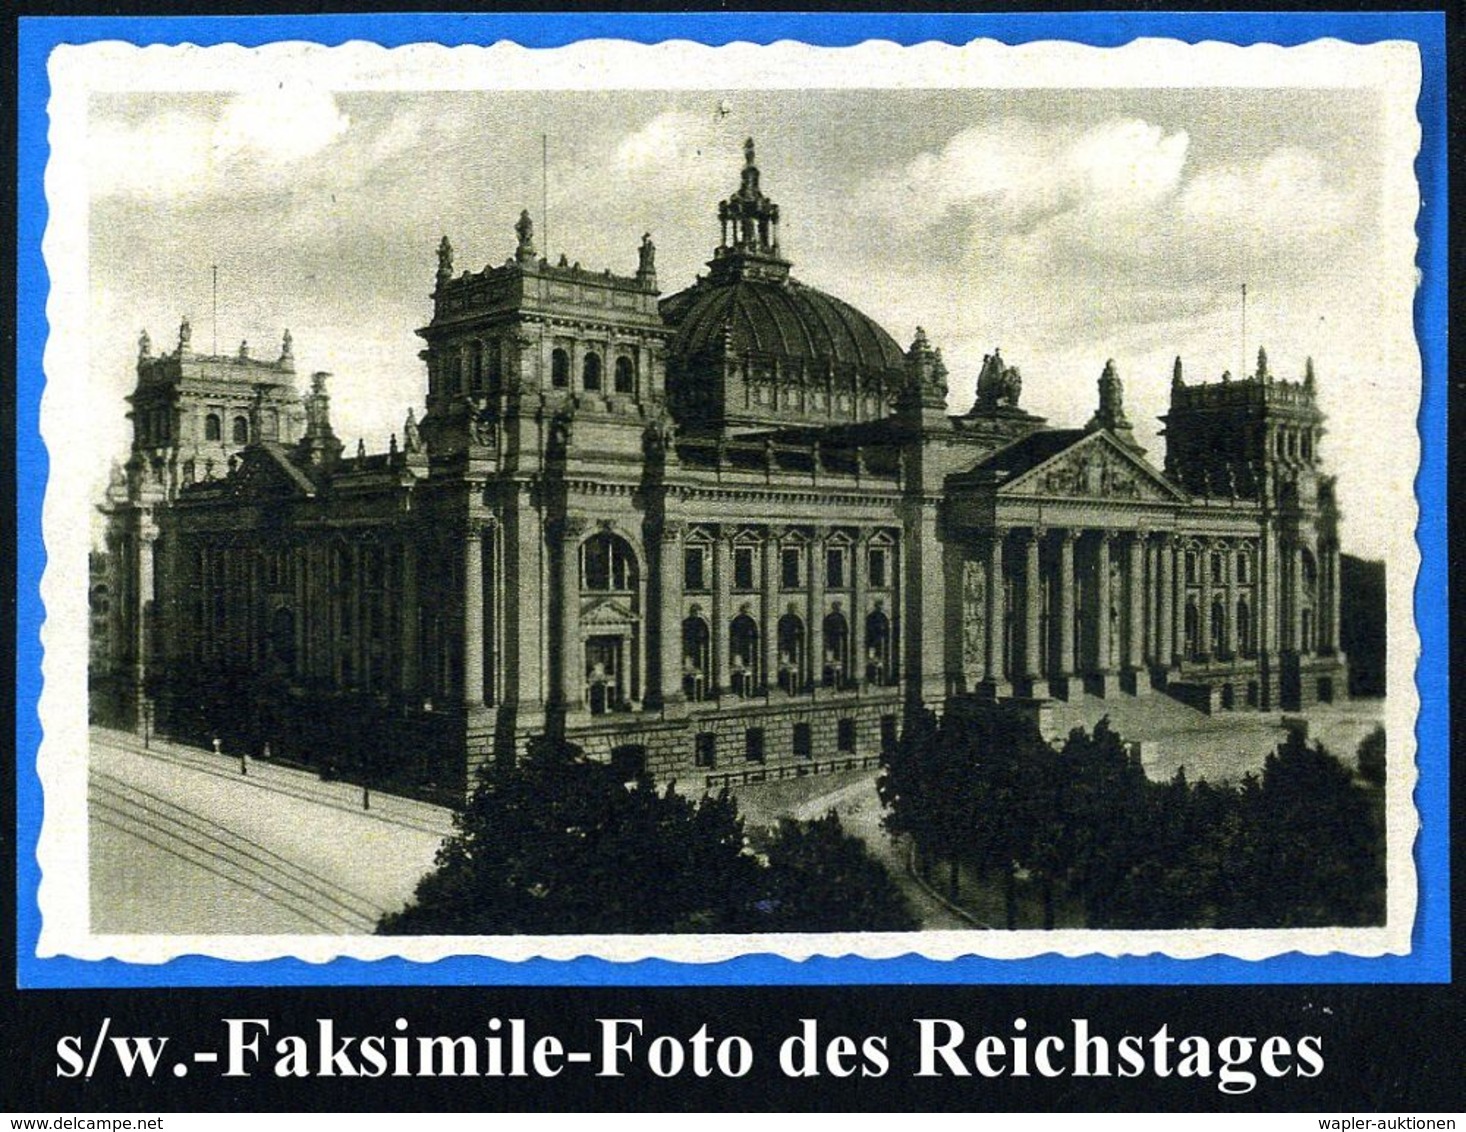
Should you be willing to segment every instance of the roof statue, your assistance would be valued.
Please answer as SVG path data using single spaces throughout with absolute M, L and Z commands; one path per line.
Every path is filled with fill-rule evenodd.
M 146 329 L 143 329 L 140 333 L 138 340 L 138 355 L 140 359 L 151 357 L 152 351 L 151 339 Z
M 1017 367 L 1006 366 L 1001 358 L 1000 350 L 996 349 L 993 354 L 985 356 L 978 376 L 974 412 L 989 411 L 999 408 L 1017 408 L 1022 386 L 1021 374 Z
M 655 286 L 656 278 L 656 268 L 655 264 L 656 248 L 649 231 L 643 235 L 639 249 L 637 277 L 649 286 Z
M 280 360 L 282 363 L 293 360 L 293 339 L 290 331 L 288 328 L 284 330 L 282 337 Z
M 1259 381 L 1270 382 L 1274 379 L 1268 368 L 1268 361 L 1265 348 L 1260 346 L 1258 351 L 1256 376 Z
M 1305 391 L 1312 393 L 1315 389 L 1315 371 L 1313 358 L 1310 356 L 1306 358 L 1303 384 Z
M 420 451 L 421 440 L 418 426 L 413 409 L 409 406 L 403 428 L 403 449 L 405 453 L 416 453 Z
M 437 273 L 437 279 L 440 284 L 452 278 L 453 264 L 453 248 L 446 234 L 441 238 L 437 251 L 438 264 Z
M 178 351 L 181 355 L 190 349 L 191 339 L 191 324 L 186 314 L 182 320 L 180 325 L 178 339 Z
M 534 259 L 537 255 L 534 243 L 534 225 L 528 210 L 523 210 L 515 227 L 518 243 L 515 257 L 521 262 Z
M 1185 384 L 1183 370 L 1182 358 L 1178 355 L 1175 359 L 1173 366 L 1172 383 L 1172 388 L 1182 388 Z

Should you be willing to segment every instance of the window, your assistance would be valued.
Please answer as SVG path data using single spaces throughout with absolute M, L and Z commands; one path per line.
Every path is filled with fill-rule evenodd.
M 856 753 L 856 727 L 854 718 L 840 718 L 837 723 L 837 746 L 840 751 L 846 753 Z
M 483 345 L 480 341 L 474 340 L 469 345 L 469 378 L 470 392 L 480 392 L 483 387 L 484 368 L 483 363 Z
M 235 444 L 244 444 L 248 442 L 249 427 L 246 418 L 240 416 L 233 419 L 232 428 L 232 439 Z
M 1187 584 L 1196 584 L 1198 580 L 1198 565 L 1196 552 L 1192 551 L 1188 551 L 1185 555 L 1185 580 Z
M 1238 600 L 1236 608 L 1236 629 L 1238 648 L 1239 653 L 1245 656 L 1252 654 L 1251 625 L 1251 617 L 1248 603 L 1245 598 Z
M 789 694 L 796 694 L 804 689 L 804 660 L 805 638 L 804 627 L 798 615 L 790 613 L 783 615 L 778 624 L 777 641 L 779 664 L 778 685 Z
M 842 589 L 845 585 L 845 553 L 842 547 L 833 547 L 826 550 L 826 587 L 833 589 Z
M 488 342 L 488 392 L 495 395 L 500 391 L 502 383 L 502 350 L 501 343 L 497 338 Z
M 634 372 L 631 358 L 624 356 L 620 356 L 615 360 L 614 375 L 614 389 L 616 393 L 625 394 L 631 394 L 635 392 Z
M 640 744 L 624 744 L 611 749 L 611 766 L 619 775 L 623 782 L 632 782 L 646 773 L 646 748 Z
M 688 591 L 704 591 L 708 588 L 707 581 L 707 548 L 702 546 L 694 546 L 684 549 L 684 589 Z
M 218 441 L 222 439 L 221 424 L 221 419 L 219 415 L 211 413 L 205 417 L 205 439 L 209 441 Z
M 706 698 L 709 679 L 710 653 L 710 634 L 706 623 L 701 617 L 693 616 L 684 620 L 682 627 L 683 655 L 683 687 L 686 698 L 691 702 L 700 702 Z
M 865 677 L 868 683 L 875 685 L 884 685 L 893 681 L 895 675 L 892 663 L 890 621 L 882 610 L 878 609 L 867 615 L 865 627 Z
M 868 576 L 870 586 L 874 588 L 884 588 L 888 585 L 887 580 L 887 557 L 885 548 L 881 547 L 870 548 L 868 559 Z
M 1236 557 L 1236 578 L 1239 583 L 1248 583 L 1250 579 L 1249 575 L 1250 571 L 1248 554 L 1244 551 L 1239 551 Z
M 823 623 L 824 647 L 825 654 L 822 669 L 822 681 L 825 686 L 837 688 L 848 686 L 850 672 L 849 655 L 849 632 L 847 623 L 842 613 L 832 612 L 825 617 Z
M 551 366 L 551 383 L 553 388 L 561 389 L 568 388 L 569 382 L 570 363 L 568 353 L 563 349 L 557 348 L 552 351 Z
M 754 548 L 745 546 L 733 548 L 733 589 L 738 590 L 754 590 Z
M 813 754 L 812 731 L 811 725 L 805 721 L 793 724 L 792 750 L 795 757 L 803 759 L 811 759 Z
M 730 636 L 730 685 L 734 693 L 742 697 L 752 696 L 758 684 L 759 670 L 759 635 L 757 625 L 749 615 L 741 614 L 732 621 Z
M 1223 584 L 1225 580 L 1225 559 L 1221 553 L 1214 552 L 1210 557 L 1210 564 L 1211 580 L 1213 584 Z
M 585 590 L 627 592 L 633 590 L 636 584 L 636 562 L 629 545 L 618 536 L 603 532 L 587 540 L 582 549 L 582 585 Z
M 745 758 L 747 762 L 761 763 L 765 762 L 765 734 L 763 728 L 748 728 L 745 733 Z
M 587 391 L 596 392 L 602 390 L 602 363 L 599 354 L 592 352 L 586 354 L 582 364 L 582 388 Z
M 781 586 L 785 589 L 797 589 L 801 587 L 802 570 L 801 565 L 801 551 L 797 548 L 787 548 L 781 551 Z
M 889 714 L 880 716 L 880 730 L 881 748 L 884 753 L 889 753 L 894 751 L 898 741 L 898 734 L 897 719 L 895 715 Z
M 712 732 L 700 732 L 695 735 L 694 753 L 695 765 L 701 768 L 710 768 L 716 766 L 716 734 Z

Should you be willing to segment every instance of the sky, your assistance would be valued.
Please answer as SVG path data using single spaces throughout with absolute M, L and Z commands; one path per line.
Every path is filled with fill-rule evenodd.
M 311 371 L 330 370 L 333 422 L 348 448 L 383 449 L 411 405 L 421 414 L 426 381 L 415 330 L 430 320 L 436 243 L 448 235 L 458 271 L 503 262 L 514 250 L 513 224 L 524 207 L 535 217 L 540 252 L 630 275 L 643 231 L 653 234 L 664 295 L 691 284 L 718 242 L 717 202 L 737 188 L 744 137 L 755 137 L 764 190 L 781 205 L 781 244 L 799 280 L 841 297 L 877 320 L 905 347 L 919 324 L 943 351 L 951 374 L 950 412 L 966 412 L 983 356 L 996 348 L 1023 373 L 1023 406 L 1060 426 L 1082 425 L 1094 408 L 1101 369 L 1113 357 L 1125 384 L 1127 410 L 1154 463 L 1164 458 L 1158 431 L 1176 355 L 1194 382 L 1250 370 L 1260 344 L 1277 376 L 1300 378 L 1311 355 L 1329 431 L 1322 449 L 1327 470 L 1339 473 L 1345 551 L 1379 557 L 1397 536 L 1398 515 L 1376 504 L 1381 475 L 1413 477 L 1414 469 L 1381 461 L 1379 422 L 1416 395 L 1419 363 L 1407 316 L 1413 255 L 1387 197 L 1381 95 L 1369 89 L 473 91 L 337 92 L 302 78 L 246 93 L 93 93 L 88 109 L 90 377 L 97 395 L 93 440 L 100 454 L 124 455 L 137 334 L 146 327 L 158 351 L 173 348 L 181 316 L 191 317 L 194 349 L 213 348 L 212 265 L 218 265 L 217 349 L 230 354 L 246 339 L 256 357 L 273 357 L 288 326 L 303 387 Z M 1240 292 L 1247 283 L 1245 348 Z

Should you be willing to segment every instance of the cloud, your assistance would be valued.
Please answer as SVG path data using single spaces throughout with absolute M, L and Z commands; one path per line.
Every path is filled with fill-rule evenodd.
M 315 155 L 342 136 L 349 128 L 350 118 L 339 109 L 333 95 L 306 82 L 281 83 L 274 87 L 237 95 L 226 105 L 214 130 L 214 144 L 223 160 L 238 158 L 284 165 Z
M 119 117 L 97 116 L 90 125 L 88 166 L 93 196 L 161 201 L 279 187 L 298 172 L 302 162 L 321 153 L 347 133 L 351 123 L 331 93 L 302 82 L 234 95 L 212 111 L 162 108 L 136 122 Z

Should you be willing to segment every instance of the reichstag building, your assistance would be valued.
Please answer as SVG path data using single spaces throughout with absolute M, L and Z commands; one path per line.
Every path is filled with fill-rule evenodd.
M 705 276 L 663 298 L 652 239 L 642 236 L 631 275 L 542 259 L 525 213 L 506 263 L 458 273 L 448 238 L 439 245 L 431 318 L 421 331 L 427 390 L 385 452 L 346 451 L 331 427 L 327 373 L 300 388 L 288 332 L 275 358 L 200 354 L 186 325 L 163 353 L 142 336 L 131 403 L 133 449 L 106 496 L 112 594 L 104 621 L 109 646 L 93 681 L 100 709 L 128 724 L 412 784 L 462 790 L 484 759 L 511 757 L 539 733 L 563 734 L 591 754 L 694 786 L 869 765 L 893 742 L 910 707 L 1035 710 L 1054 698 L 1168 695 L 1206 711 L 1294 708 L 1348 694 L 1339 634 L 1340 561 L 1334 481 L 1322 471 L 1313 364 L 1292 381 L 1273 375 L 1261 350 L 1254 374 L 1195 383 L 1175 363 L 1162 468 L 1149 463 L 1134 437 L 1115 364 L 1102 366 L 1092 416 L 1058 428 L 1021 408 L 1021 373 L 995 352 L 982 364 L 973 405 L 950 407 L 943 356 L 920 328 L 905 346 L 846 302 L 800 283 L 780 250 L 780 207 L 763 190 L 751 140 L 737 189 L 717 206 L 718 239 Z

